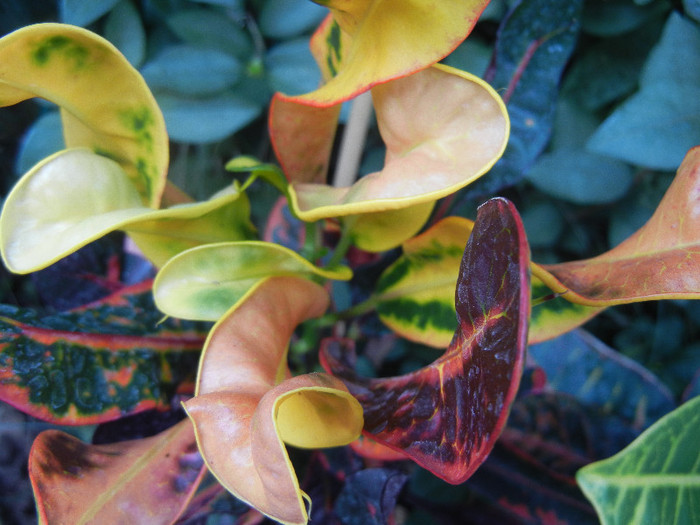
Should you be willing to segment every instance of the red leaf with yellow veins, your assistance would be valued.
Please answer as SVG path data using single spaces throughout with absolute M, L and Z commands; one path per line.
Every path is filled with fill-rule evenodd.
M 679 169 L 675 178 L 654 214 L 644 226 L 623 242 L 609 251 L 591 259 L 542 266 L 536 274 L 547 286 L 572 302 L 593 306 L 603 306 L 658 299 L 700 299 L 700 146 L 689 151 Z
M 364 432 L 378 441 L 403 452 L 419 464 L 448 482 L 456 484 L 465 481 L 487 457 L 504 426 L 520 381 L 526 344 L 530 294 L 529 279 L 529 251 L 522 223 L 513 205 L 505 199 L 492 199 L 481 207 L 462 260 L 455 296 L 459 326 L 445 354 L 430 365 L 403 376 L 375 379 L 360 378 L 349 368 L 348 353 L 333 343 L 324 347 L 321 356 L 324 367 L 343 379 L 352 393 L 363 405 L 365 421 Z
M 193 429 L 189 420 L 185 420 L 165 431 L 150 438 L 105 445 L 88 445 L 61 431 L 49 430 L 40 434 L 33 444 L 29 459 L 29 473 L 36 499 L 40 524 L 133 523 L 164 524 L 173 523 L 185 508 L 205 471 L 201 458 L 197 452 Z

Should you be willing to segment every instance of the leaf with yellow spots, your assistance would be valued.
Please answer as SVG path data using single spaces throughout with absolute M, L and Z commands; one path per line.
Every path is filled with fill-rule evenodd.
M 111 444 L 95 445 L 85 444 L 73 436 L 57 430 L 48 430 L 39 434 L 32 447 L 29 458 L 29 473 L 36 500 L 40 524 L 67 523 L 75 524 L 96 523 L 140 523 L 161 524 L 174 523 L 183 511 L 197 488 L 206 470 L 197 451 L 192 425 L 187 419 L 159 434 L 148 438 Z
M 365 421 L 364 432 L 379 442 L 404 453 L 422 466 L 448 482 L 457 484 L 466 480 L 488 456 L 503 428 L 520 382 L 527 339 L 530 291 L 529 282 L 529 251 L 522 223 L 513 205 L 504 199 L 492 199 L 480 208 L 459 269 L 455 298 L 459 325 L 444 355 L 428 366 L 403 376 L 375 379 L 359 378 L 350 367 L 347 349 L 332 341 L 322 348 L 321 359 L 325 368 L 345 381 L 350 391 L 363 405 Z
M 689 151 L 681 165 L 673 182 L 653 215 L 645 225 L 623 242 L 609 251 L 591 259 L 542 266 L 532 272 L 545 284 L 571 302 L 597 307 L 649 300 L 668 299 L 700 299 L 700 146 Z
M 348 444 L 359 437 L 363 421 L 361 407 L 340 380 L 323 373 L 305 374 L 291 378 L 286 359 L 288 342 L 299 323 L 324 313 L 329 304 L 329 296 L 321 286 L 299 277 L 275 277 L 267 280 L 243 301 L 230 310 L 213 328 L 207 341 L 198 374 L 196 395 L 183 405 L 194 424 L 198 446 L 210 470 L 226 489 L 264 514 L 285 524 L 306 524 L 308 519 L 304 498 L 308 499 L 301 489 L 284 444 L 305 448 L 335 447 Z
M 144 205 L 157 208 L 165 185 L 169 156 L 168 139 L 162 114 L 143 78 L 111 43 L 90 31 L 71 25 L 48 23 L 32 25 L 18 30 L 0 39 L 0 107 L 12 105 L 33 97 L 41 97 L 60 106 L 65 141 L 68 148 L 84 147 L 118 162 L 127 174 Z

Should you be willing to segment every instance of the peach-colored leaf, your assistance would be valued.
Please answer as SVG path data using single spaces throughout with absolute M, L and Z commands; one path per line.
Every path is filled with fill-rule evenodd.
M 168 160 L 168 139 L 162 114 L 143 78 L 114 46 L 102 37 L 82 28 L 64 24 L 36 24 L 18 30 L 0 39 L 0 106 L 11 105 L 33 97 L 42 97 L 60 106 L 66 147 L 86 147 L 119 163 L 128 175 L 145 204 L 153 208 L 157 207 L 164 187 Z
M 335 69 L 334 77 L 317 90 L 295 98 L 302 103 L 319 106 L 329 106 L 348 99 L 380 83 L 409 75 L 439 61 L 457 47 L 469 34 L 489 0 L 443 0 L 439 2 L 419 0 L 408 3 L 402 0 L 325 0 L 317 2 L 330 8 L 336 24 L 326 21 L 319 30 L 326 38 L 314 43 L 316 57 L 319 62 Z M 326 53 L 319 53 L 317 48 L 325 42 L 328 46 Z M 342 61 L 327 58 L 333 55 L 343 57 Z M 342 37 L 340 32 L 344 32 L 348 36 Z
M 542 266 L 540 272 L 533 268 L 533 274 L 540 278 L 547 286 L 563 295 L 569 301 L 592 306 L 603 306 L 658 299 L 685 299 L 700 298 L 700 146 L 689 151 L 681 165 L 673 182 L 650 220 L 629 238 L 609 251 L 591 259 Z
M 150 438 L 104 445 L 89 445 L 59 430 L 47 430 L 39 435 L 32 446 L 29 459 L 29 473 L 36 500 L 40 524 L 78 524 L 97 523 L 103 525 L 131 523 L 166 524 L 174 522 L 186 506 L 205 472 L 202 460 L 197 451 L 193 428 L 189 420 L 185 420 L 165 431 Z
M 296 164 L 289 157 L 300 149 L 294 144 L 301 140 L 298 129 L 282 125 L 271 130 L 280 162 L 290 180 L 290 202 L 297 215 L 304 220 L 313 221 L 324 218 L 399 209 L 436 200 L 462 188 L 488 171 L 503 153 L 509 135 L 509 122 L 505 106 L 496 92 L 480 79 L 454 68 L 437 65 L 413 75 L 374 87 L 372 93 L 380 131 L 387 148 L 385 165 L 382 170 L 363 177 L 350 187 L 335 188 L 312 181 L 309 174 L 318 163 L 320 156 L 311 163 L 305 161 Z
M 206 344 L 198 375 L 197 395 L 184 405 L 194 424 L 199 448 L 210 470 L 228 490 L 263 513 L 283 523 L 305 524 L 308 518 L 302 492 L 283 443 L 304 447 L 323 447 L 344 445 L 358 438 L 363 425 L 362 408 L 339 380 L 325 374 L 308 374 L 291 378 L 286 363 L 287 344 L 297 325 L 305 320 L 322 314 L 329 304 L 328 294 L 322 287 L 310 281 L 295 277 L 269 278 L 243 302 L 234 308 L 215 325 Z

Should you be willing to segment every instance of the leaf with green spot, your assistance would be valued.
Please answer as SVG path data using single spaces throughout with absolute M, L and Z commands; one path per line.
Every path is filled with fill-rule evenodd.
M 614 456 L 582 468 L 577 474 L 577 480 L 583 491 L 595 507 L 603 525 L 619 524 L 632 525 L 651 523 L 693 524 L 700 520 L 700 463 L 700 439 L 700 397 L 696 397 L 662 418 L 649 428 L 630 445 Z
M 388 150 L 383 170 L 366 175 L 349 187 L 333 187 L 323 184 L 330 150 L 329 138 L 324 134 L 312 135 L 318 150 L 306 152 L 301 160 L 291 154 L 310 142 L 299 130 L 320 120 L 324 130 L 332 128 L 332 110 L 338 111 L 339 107 L 316 109 L 277 100 L 271 110 L 271 137 L 281 165 L 290 181 L 290 202 L 297 215 L 305 221 L 313 221 L 324 218 L 400 209 L 437 200 L 471 183 L 490 169 L 503 152 L 509 134 L 509 119 L 500 97 L 488 84 L 464 72 L 440 64 L 410 76 L 371 88 L 379 127 Z
M 321 362 L 325 368 L 345 381 L 350 391 L 363 405 L 365 421 L 364 432 L 380 442 L 404 453 L 419 464 L 450 483 L 459 484 L 469 478 L 489 454 L 504 426 L 520 382 L 526 345 L 529 310 L 529 251 L 522 223 L 513 205 L 504 199 L 493 199 L 481 206 L 461 263 L 455 294 L 455 300 L 459 323 L 452 341 L 443 356 L 422 369 L 397 377 L 372 379 L 359 377 L 351 368 L 348 349 L 332 342 L 322 347 Z
M 26 273 L 42 269 L 90 242 L 112 231 L 121 230 L 134 233 L 135 241 L 143 240 L 143 250 L 157 265 L 161 265 L 168 259 L 183 249 L 208 242 L 243 239 L 251 236 L 252 226 L 248 218 L 249 202 L 235 186 L 223 190 L 206 202 L 177 205 L 163 210 L 154 210 L 143 205 L 139 196 L 131 181 L 118 163 L 85 149 L 69 149 L 60 152 L 42 161 L 20 179 L 6 199 L 0 217 L 0 250 L 7 268 L 18 273 Z
M 301 277 L 346 280 L 351 279 L 352 273 L 348 267 L 318 268 L 292 250 L 276 244 L 259 241 L 241 241 L 237 242 L 210 244 L 191 249 L 172 258 L 159 272 L 154 283 L 154 294 L 157 306 L 165 313 L 179 318 L 216 321 L 235 304 L 243 301 L 258 287 L 269 278 L 275 276 L 297 276 Z
M 164 187 L 169 154 L 168 139 L 162 114 L 144 80 L 113 45 L 101 37 L 81 28 L 62 24 L 37 24 L 16 31 L 0 39 L 0 106 L 8 106 L 33 97 L 45 98 L 61 107 L 65 140 L 68 148 L 85 147 L 116 160 L 128 175 L 145 206 L 157 207 Z
M 326 0 L 319 2 L 330 9 L 337 25 L 327 21 L 321 26 L 324 35 L 330 29 L 329 35 L 334 38 L 317 39 L 317 45 L 330 44 L 326 53 L 316 53 L 322 68 L 327 68 L 329 63 L 322 55 L 337 55 L 329 62 L 337 73 L 319 89 L 295 98 L 300 103 L 316 106 L 329 106 L 353 97 L 375 85 L 412 74 L 438 61 L 447 55 L 467 37 L 488 2 L 484 0 L 468 0 L 457 2 L 440 2 L 416 1 L 407 6 L 403 3 L 390 0 L 367 0 L 349 3 L 335 0 Z M 335 37 L 337 29 L 347 34 L 350 38 Z M 337 46 L 342 42 L 350 48 L 341 50 Z M 346 58 L 341 62 L 337 60 L 338 55 Z M 422 38 L 414 38 L 417 33 Z
M 203 355 L 198 375 L 196 395 L 184 405 L 195 427 L 198 446 L 211 472 L 235 496 L 281 523 L 306 524 L 308 518 L 302 492 L 284 443 L 303 448 L 338 447 L 357 439 L 362 429 L 362 408 L 339 379 L 320 373 L 307 374 L 291 378 L 286 359 L 289 340 L 299 323 L 324 313 L 329 303 L 328 294 L 322 287 L 310 281 L 294 277 L 276 277 L 267 280 L 239 304 L 230 310 L 212 329 Z
M 40 317 L 35 311 L 7 306 L 0 307 L 0 399 L 37 418 L 61 424 L 90 424 L 115 419 L 131 413 L 153 408 L 169 408 L 175 391 L 192 382 L 205 334 L 201 327 L 172 319 L 159 325 L 162 316 L 154 307 L 150 294 L 150 283 L 144 283 L 111 296 L 88 307 L 60 314 Z
M 197 452 L 192 424 L 186 420 L 157 435 L 148 438 L 111 444 L 95 445 L 86 444 L 72 436 L 57 430 L 47 430 L 39 435 L 32 446 L 29 459 L 29 473 L 36 500 L 40 523 L 142 523 L 163 524 L 175 522 L 189 502 L 206 471 L 201 458 Z

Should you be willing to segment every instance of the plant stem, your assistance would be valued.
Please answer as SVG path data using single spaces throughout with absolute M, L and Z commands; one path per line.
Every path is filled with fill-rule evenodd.
M 365 92 L 354 99 L 347 124 L 342 138 L 338 160 L 334 174 L 333 183 L 334 187 L 346 187 L 351 185 L 357 177 L 368 130 L 373 112 L 371 93 Z

